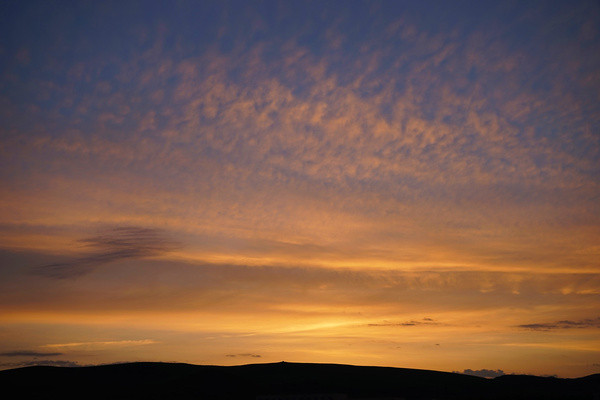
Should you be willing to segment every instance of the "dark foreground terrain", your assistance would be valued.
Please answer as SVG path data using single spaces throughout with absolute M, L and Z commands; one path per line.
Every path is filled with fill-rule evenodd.
M 258 364 L 231 367 L 164 363 L 130 363 L 88 367 L 47 367 L 39 366 L 0 371 L 0 386 L 3 398 L 8 393 L 12 398 L 35 399 L 269 399 L 421 399 L 579 399 L 600 400 L 600 374 L 574 379 L 564 379 L 511 375 L 488 379 L 459 374 L 422 370 L 325 364 L 304 364 L 292 363 Z

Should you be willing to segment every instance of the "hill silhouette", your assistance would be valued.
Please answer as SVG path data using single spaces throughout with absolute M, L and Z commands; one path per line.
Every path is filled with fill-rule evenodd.
M 330 364 L 275 363 L 234 366 L 209 366 L 173 363 L 149 363 L 142 362 L 86 367 L 61 367 L 39 366 L 0 371 L 0 386 L 5 394 L 10 392 L 14 398 L 107 399 L 282 399 L 319 398 L 316 394 L 340 395 L 336 398 L 361 399 L 575 399 L 600 400 L 600 374 L 574 379 L 565 379 L 518 375 L 507 375 L 492 379 L 488 379 L 461 374 L 423 370 L 383 367 L 372 367 Z

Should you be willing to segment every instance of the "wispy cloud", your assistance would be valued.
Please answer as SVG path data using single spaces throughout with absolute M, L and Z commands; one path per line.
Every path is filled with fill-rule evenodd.
M 523 324 L 516 326 L 519 328 L 537 331 L 546 331 L 560 329 L 585 328 L 600 328 L 600 317 L 593 319 L 586 319 L 574 321 L 572 320 L 562 320 L 554 322 L 548 323 L 541 323 Z
M 0 353 L 0 356 L 7 357 L 45 357 L 58 356 L 63 354 L 64 353 L 54 352 L 44 352 L 24 350 L 21 350 L 17 351 L 13 351 Z
M 106 231 L 100 235 L 82 239 L 79 242 L 95 250 L 86 256 L 65 262 L 46 265 L 35 268 L 36 273 L 54 278 L 60 279 L 77 277 L 88 273 L 99 266 L 120 260 L 153 257 L 164 254 L 174 249 L 176 244 L 164 236 L 163 232 L 158 229 L 127 226 L 128 227 L 117 227 Z
M 370 323 L 366 326 L 373 327 L 410 327 L 414 326 L 433 325 L 440 325 L 440 323 L 430 318 L 424 318 L 421 320 L 413 320 L 401 322 L 392 322 L 384 321 L 380 323 Z
M 63 343 L 53 344 L 48 344 L 40 346 L 46 348 L 69 348 L 90 347 L 94 348 L 101 347 L 128 346 L 147 345 L 159 343 L 157 341 L 150 339 L 142 339 L 140 340 L 131 340 L 109 341 L 102 341 L 80 342 Z
M 34 360 L 32 361 L 18 362 L 8 363 L 4 363 L 0 364 L 0 367 L 6 369 L 11 368 L 15 368 L 35 366 L 44 366 L 67 367 L 77 367 L 82 366 L 78 362 L 74 361 L 60 360 Z
M 237 354 L 227 354 L 226 357 L 233 358 L 239 357 L 252 358 L 261 358 L 262 356 L 258 354 L 248 353 L 241 353 Z

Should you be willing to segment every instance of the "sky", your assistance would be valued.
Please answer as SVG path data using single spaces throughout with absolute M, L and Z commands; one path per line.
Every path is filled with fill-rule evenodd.
M 600 372 L 600 4 L 596 1 L 126 1 L 64 1 L 3 1 L 0 10 L 0 369 L 31 365 L 89 365 L 134 361 L 165 361 L 225 365 L 287 361 L 390 366 L 493 375 L 501 372 L 578 377 Z

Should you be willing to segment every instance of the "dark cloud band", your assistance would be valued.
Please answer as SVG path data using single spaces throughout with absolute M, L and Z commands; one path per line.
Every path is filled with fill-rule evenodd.
M 177 247 L 176 243 L 166 238 L 163 232 L 157 229 L 130 226 L 126 227 L 117 227 L 106 231 L 99 235 L 80 240 L 80 242 L 96 250 L 84 257 L 61 263 L 50 264 L 35 268 L 36 273 L 54 278 L 60 279 L 77 277 L 86 274 L 101 265 L 121 260 L 154 257 L 171 251 Z
M 228 354 L 225 356 L 231 358 L 242 357 L 257 358 L 261 358 L 262 356 L 258 354 L 248 353 L 243 353 L 239 354 Z
M 49 357 L 62 355 L 62 353 L 56 352 L 42 352 L 22 350 L 18 350 L 20 351 L 16 351 L 6 352 L 0 353 L 0 356 L 5 357 Z
M 600 317 L 593 319 L 585 319 L 577 321 L 567 320 L 562 320 L 550 323 L 540 323 L 526 324 L 518 325 L 519 328 L 538 331 L 543 330 L 565 329 L 578 328 L 600 328 Z
M 35 360 L 33 361 L 22 362 L 6 363 L 0 364 L 0 368 L 17 368 L 35 366 L 45 366 L 68 367 L 77 367 L 82 366 L 76 362 L 72 361 L 62 360 Z
M 370 327 L 409 327 L 413 326 L 434 325 L 439 325 L 440 323 L 430 318 L 424 318 L 420 321 L 414 320 L 394 323 L 385 321 L 380 323 L 371 323 L 367 325 Z

